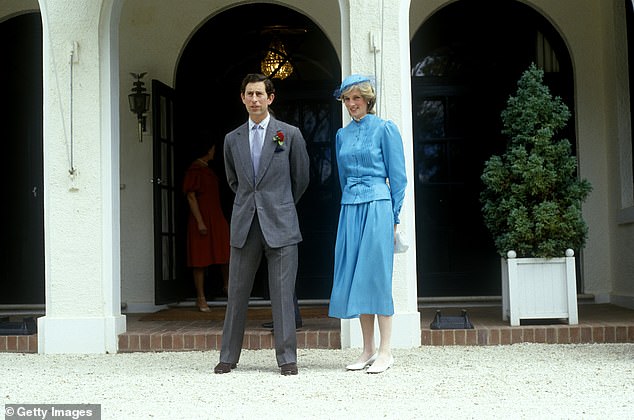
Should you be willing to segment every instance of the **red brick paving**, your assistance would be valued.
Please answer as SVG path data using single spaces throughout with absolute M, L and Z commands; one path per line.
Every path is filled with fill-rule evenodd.
M 557 343 L 561 344 L 584 343 L 634 343 L 634 310 L 607 304 L 580 304 L 579 309 L 579 325 L 567 325 L 564 320 L 552 320 L 522 324 L 518 327 L 511 327 L 503 320 L 500 306 L 466 308 L 474 326 L 474 330 L 431 330 L 429 326 L 438 308 L 427 307 L 421 308 L 421 344 L 437 346 L 460 345 L 502 345 L 518 343 Z M 127 314 L 127 332 L 119 336 L 119 352 L 219 350 L 222 342 L 222 321 L 140 321 L 141 314 Z M 298 348 L 340 349 L 341 343 L 339 320 L 325 317 L 304 319 L 304 326 L 297 331 Z M 261 320 L 249 320 L 247 324 L 243 346 L 246 349 L 272 349 L 274 345 L 272 331 L 261 327 Z M 37 353 L 37 334 L 27 336 L 0 336 L 0 352 Z M 460 309 L 440 308 L 446 315 L 459 315 Z
M 579 324 L 570 326 L 563 320 L 549 320 L 524 324 L 518 327 L 511 327 L 502 318 L 500 306 L 467 308 L 471 320 L 475 328 L 471 330 L 431 330 L 429 326 L 437 308 L 421 308 L 421 344 L 438 346 L 457 345 L 500 345 L 531 342 L 536 343 L 634 343 L 634 310 L 628 309 L 606 304 L 584 304 L 579 306 Z M 143 346 L 139 349 L 132 347 L 126 337 L 141 337 L 170 331 L 175 336 L 194 337 L 202 333 L 207 337 L 204 348 L 196 346 L 162 347 L 163 351 L 210 349 L 216 350 L 220 348 L 222 332 L 222 321 L 139 321 L 140 315 L 128 315 L 128 331 L 120 337 L 119 352 L 146 351 L 161 351 Z M 341 346 L 339 320 L 324 317 L 304 319 L 304 327 L 298 330 L 298 348 L 339 349 Z M 273 336 L 271 331 L 261 327 L 261 321 L 248 321 L 243 348 L 254 349 L 273 349 Z M 443 313 L 459 315 L 460 311 L 448 308 L 442 308 Z

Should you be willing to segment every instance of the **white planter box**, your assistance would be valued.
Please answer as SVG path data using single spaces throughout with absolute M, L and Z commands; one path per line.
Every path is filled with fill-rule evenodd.
M 509 251 L 507 259 L 502 258 L 502 286 L 503 320 L 510 320 L 510 326 L 519 326 L 522 319 L 567 319 L 570 325 L 578 325 L 577 297 L 574 252 L 567 249 L 565 258 L 515 258 L 515 251 Z

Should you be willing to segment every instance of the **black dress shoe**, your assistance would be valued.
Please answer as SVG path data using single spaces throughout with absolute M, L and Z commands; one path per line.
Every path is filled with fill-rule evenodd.
M 296 363 L 290 363 L 280 366 L 280 369 L 281 375 L 287 376 L 292 375 L 297 375 L 298 373 L 298 369 Z
M 238 364 L 234 363 L 227 363 L 221 362 L 216 365 L 214 369 L 214 373 L 219 374 L 229 373 L 231 370 L 236 368 Z
M 262 326 L 263 328 L 272 329 L 274 328 L 274 324 L 273 321 L 268 322 L 262 323 Z M 302 328 L 303 324 L 302 321 L 296 321 L 296 329 Z

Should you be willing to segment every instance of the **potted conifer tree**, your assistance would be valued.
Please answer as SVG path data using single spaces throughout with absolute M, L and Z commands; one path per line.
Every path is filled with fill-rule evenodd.
M 507 149 L 501 156 L 494 155 L 486 162 L 482 177 L 484 188 L 480 196 L 485 224 L 492 235 L 497 250 L 502 258 L 503 319 L 510 319 L 511 325 L 520 325 L 520 319 L 566 318 L 570 324 L 578 324 L 574 254 L 584 247 L 588 229 L 582 217 L 581 205 L 591 190 L 590 182 L 578 178 L 576 158 L 572 154 L 570 141 L 556 138 L 570 118 L 570 112 L 560 97 L 553 97 L 543 81 L 543 72 L 532 63 L 519 80 L 516 94 L 508 99 L 507 106 L 501 115 L 503 123 L 502 133 L 510 138 Z

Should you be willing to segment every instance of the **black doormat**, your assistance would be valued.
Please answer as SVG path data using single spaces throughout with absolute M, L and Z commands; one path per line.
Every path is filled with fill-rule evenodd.
M 25 318 L 21 321 L 8 321 L 4 317 L 0 322 L 0 335 L 31 335 L 37 333 L 37 325 L 35 319 L 31 317 Z
M 463 309 L 460 316 L 446 316 L 442 315 L 440 310 L 437 310 L 434 319 L 430 325 L 430 329 L 474 329 L 473 325 L 470 320 L 466 310 Z

